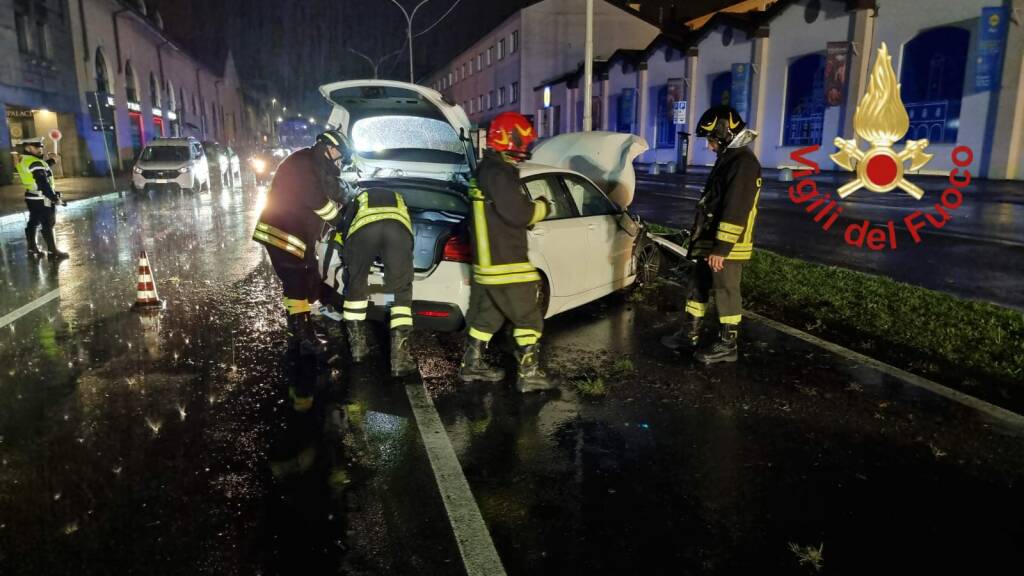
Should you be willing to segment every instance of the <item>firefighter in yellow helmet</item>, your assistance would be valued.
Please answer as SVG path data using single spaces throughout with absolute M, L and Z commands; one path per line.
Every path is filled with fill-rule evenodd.
M 54 162 L 52 158 L 44 159 L 43 137 L 21 140 L 22 156 L 15 167 L 25 191 L 25 200 L 30 215 L 25 230 L 29 256 L 42 256 L 37 244 L 37 230 L 41 227 L 50 260 L 58 260 L 68 258 L 68 254 L 59 250 L 56 245 L 54 230 L 56 215 L 56 204 L 67 205 L 59 192 L 55 189 L 52 168 Z
M 487 138 L 488 149 L 479 164 L 476 185 L 471 185 L 470 196 L 472 207 L 473 280 L 468 318 L 469 331 L 468 340 L 459 375 L 463 381 L 501 381 L 505 371 L 488 364 L 483 357 L 488 343 L 507 320 L 512 324 L 517 347 L 517 390 L 524 392 L 554 388 L 553 384 L 539 366 L 540 340 L 543 327 L 543 315 L 537 300 L 540 275 L 528 260 L 527 229 L 547 216 L 551 208 L 547 199 L 531 200 L 521 185 L 517 163 L 526 158 L 529 145 L 535 138 L 533 127 L 527 119 L 518 113 L 507 112 L 499 115 L 492 121 Z
M 706 364 L 721 362 L 735 362 L 738 358 L 737 338 L 742 314 L 742 300 L 740 287 L 743 264 L 751 258 L 758 199 L 762 182 L 760 162 L 747 145 L 757 137 L 757 132 L 748 128 L 738 112 L 729 106 L 716 106 L 705 112 L 699 120 L 697 135 L 706 138 L 710 148 L 718 154 L 695 212 L 695 222 L 690 236 L 689 256 L 697 259 L 692 272 L 689 297 L 686 303 L 684 324 L 678 332 L 662 339 L 663 344 L 671 349 L 697 348 L 702 323 L 710 300 L 713 295 L 720 327 L 719 338 L 709 346 L 696 351 L 695 359 Z
M 316 265 L 315 245 L 326 225 L 336 226 L 343 218 L 339 205 L 342 194 L 339 179 L 341 166 L 351 161 L 351 150 L 347 139 L 341 132 L 330 130 L 319 135 L 314 146 L 296 151 L 285 159 L 278 168 L 267 194 L 266 204 L 253 234 L 253 239 L 265 245 L 273 267 L 282 283 L 291 346 L 306 356 L 326 353 L 326 345 L 315 332 L 311 318 L 311 304 L 323 291 L 321 278 Z

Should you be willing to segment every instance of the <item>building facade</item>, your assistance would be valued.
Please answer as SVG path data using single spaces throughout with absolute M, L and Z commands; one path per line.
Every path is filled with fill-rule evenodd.
M 111 167 L 116 171 L 126 170 L 147 142 L 160 136 L 193 136 L 201 140 L 214 140 L 234 145 L 247 137 L 240 83 L 230 53 L 222 70 L 213 70 L 202 64 L 165 34 L 159 14 L 149 12 L 143 0 L 67 0 L 69 4 L 70 27 L 74 52 L 74 67 L 78 85 L 79 127 L 93 174 L 105 174 Z
M 428 78 L 423 83 L 437 89 L 451 101 L 461 105 L 475 124 L 484 124 L 502 111 L 515 111 L 531 116 L 535 111 L 532 94 L 533 87 L 578 65 L 584 58 L 585 24 L 584 3 L 576 0 L 543 0 L 520 10 Z M 639 18 L 635 13 L 609 2 L 599 1 L 594 3 L 594 30 L 607 32 L 594 34 L 594 54 L 609 54 L 621 47 L 645 47 L 658 35 L 657 27 Z M 567 107 L 564 118 L 573 116 Z
M 714 104 L 728 103 L 742 111 L 751 126 L 761 132 L 754 146 L 765 167 L 792 166 L 791 152 L 812 146 L 821 147 L 809 156 L 825 169 L 836 168 L 829 158 L 835 137 L 854 138 L 853 116 L 866 90 L 869 70 L 883 41 L 888 46 L 910 120 L 908 139 L 928 138 L 933 159 L 922 172 L 947 173 L 952 168 L 951 151 L 958 146 L 970 146 L 981 176 L 1016 179 L 1024 178 L 1024 88 L 1021 71 L 1024 60 L 1024 32 L 1009 20 L 1024 7 L 1022 0 L 1007 1 L 994 16 L 987 0 L 964 0 L 953 3 L 936 0 L 781 0 L 774 2 L 746 2 L 751 12 L 722 13 L 698 20 L 700 27 L 678 38 L 663 35 L 638 54 L 627 50 L 604 62 L 604 73 L 594 75 L 594 94 L 606 92 L 609 109 L 601 129 L 630 131 L 647 139 L 651 148 L 640 161 L 665 162 L 678 158 L 683 141 L 668 132 L 691 132 L 699 113 Z M 533 101 L 539 117 L 545 117 L 564 97 L 568 107 L 582 105 L 581 74 L 577 70 L 535 87 Z M 704 143 L 689 139 L 688 163 L 709 166 L 715 159 Z M 564 118 L 560 122 L 566 131 L 579 128 Z M 993 41 L 993 30 L 1002 29 L 1004 36 Z M 680 99 L 686 100 L 684 113 L 677 108 Z
M 79 112 L 67 0 L 0 0 L 0 73 L 0 184 L 14 181 L 11 151 L 20 139 L 48 135 L 54 130 L 59 130 L 63 137 L 57 147 L 61 160 L 57 167 L 57 174 L 75 175 L 87 169 L 85 160 L 79 152 L 80 146 L 76 117 Z M 54 142 L 48 139 L 47 152 L 55 151 Z

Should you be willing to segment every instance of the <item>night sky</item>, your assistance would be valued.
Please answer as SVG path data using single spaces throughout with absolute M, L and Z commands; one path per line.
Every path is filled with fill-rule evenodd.
M 402 49 L 405 41 L 405 20 L 399 9 L 388 0 L 150 0 L 150 4 L 159 8 L 170 34 L 192 50 L 201 60 L 218 70 L 228 49 L 232 50 L 242 81 L 255 90 L 282 100 L 293 112 L 323 115 L 327 109 L 315 89 L 321 84 L 341 79 L 372 77 L 372 70 L 367 62 L 349 51 L 351 47 L 375 58 Z M 414 40 L 417 79 L 444 64 L 492 28 L 531 0 L 461 0 L 442 24 Z M 644 15 L 653 21 L 662 20 L 667 29 L 681 22 L 732 1 L 728 0 L 649 0 L 642 3 Z M 419 31 L 432 24 L 451 7 L 455 0 L 430 0 L 416 15 L 413 31 Z M 380 67 L 380 77 L 406 80 L 408 76 L 407 50 Z M 399 0 L 408 10 L 420 0 Z

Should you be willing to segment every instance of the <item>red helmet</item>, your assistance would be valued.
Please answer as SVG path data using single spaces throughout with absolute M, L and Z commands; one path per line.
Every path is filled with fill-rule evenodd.
M 536 139 L 536 134 L 532 125 L 528 119 L 521 114 L 514 112 L 503 112 L 494 118 L 490 125 L 487 136 L 487 147 L 500 152 L 509 152 L 525 156 L 530 146 Z

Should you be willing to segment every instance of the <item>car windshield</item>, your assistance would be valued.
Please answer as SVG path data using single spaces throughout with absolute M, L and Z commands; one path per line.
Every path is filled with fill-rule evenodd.
M 142 155 L 142 160 L 146 161 L 167 162 L 183 162 L 189 160 L 189 149 L 185 146 L 150 146 L 145 149 Z
M 389 115 L 364 118 L 355 122 L 351 130 L 353 145 L 362 157 L 369 159 L 395 160 L 459 164 L 464 163 L 464 147 L 453 127 L 446 122 L 434 119 L 412 116 Z

